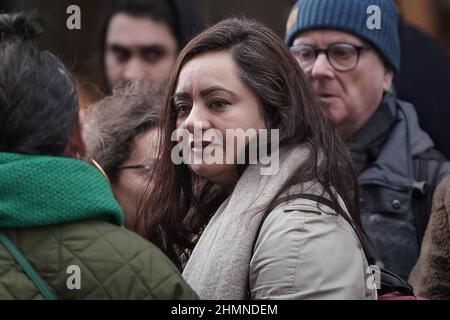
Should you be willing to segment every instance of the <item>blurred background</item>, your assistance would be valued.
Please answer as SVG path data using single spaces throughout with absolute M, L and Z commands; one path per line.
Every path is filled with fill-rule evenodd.
M 85 84 L 87 95 L 83 98 L 89 100 L 95 99 L 96 87 L 103 88 L 101 77 L 98 66 L 99 45 L 100 41 L 99 32 L 100 19 L 105 3 L 109 0 L 47 0 L 43 1 L 29 0 L 0 0 L 0 10 L 9 11 L 36 9 L 42 16 L 46 23 L 48 31 L 43 40 L 42 45 L 60 57 L 65 63 L 76 75 L 79 80 Z M 293 0 L 183 0 L 198 6 L 207 26 L 215 23 L 227 16 L 240 14 L 257 19 L 270 27 L 283 37 L 285 25 Z M 406 22 L 418 28 L 432 37 L 450 54 L 450 0 L 396 0 L 403 17 Z M 66 10 L 69 5 L 78 5 L 81 9 L 82 30 L 67 30 L 66 25 L 67 16 Z

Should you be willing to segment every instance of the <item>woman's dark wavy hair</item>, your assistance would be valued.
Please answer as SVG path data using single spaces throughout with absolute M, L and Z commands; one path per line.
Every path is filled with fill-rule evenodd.
M 223 51 L 230 53 L 238 67 L 240 80 L 247 85 L 260 100 L 266 121 L 272 129 L 276 128 L 280 129 L 280 147 L 291 148 L 303 144 L 308 144 L 312 151 L 307 159 L 278 192 L 274 199 L 268 199 L 268 204 L 264 211 L 269 212 L 281 201 L 280 197 L 290 186 L 312 180 L 318 180 L 323 186 L 328 197 L 340 208 L 337 198 L 337 193 L 341 196 L 349 212 L 359 236 L 363 236 L 360 219 L 356 173 L 344 144 L 337 134 L 330 115 L 312 92 L 301 69 L 281 39 L 269 29 L 257 22 L 240 18 L 230 18 L 219 23 L 205 31 L 192 40 L 180 54 L 170 79 L 161 116 L 161 126 L 163 130 L 161 141 L 162 151 L 154 172 L 153 182 L 154 188 L 147 190 L 145 204 L 140 211 L 140 217 L 146 228 L 146 237 L 162 248 L 177 265 L 181 267 L 179 253 L 194 247 L 197 236 L 227 195 L 216 185 L 209 182 L 200 184 L 186 165 L 174 165 L 171 159 L 171 151 L 176 143 L 171 141 L 171 135 L 176 126 L 176 115 L 173 99 L 180 71 L 187 62 L 204 53 Z M 339 213 L 348 219 L 341 208 Z M 320 154 L 322 159 L 318 161 Z
M 74 81 L 66 68 L 56 57 L 47 51 L 40 50 L 34 45 L 33 41 L 44 32 L 43 24 L 35 13 L 14 13 L 12 14 L 0 14 L 0 151 L 30 154 L 37 154 L 59 156 L 63 155 L 69 142 L 69 138 L 78 118 L 78 101 Z

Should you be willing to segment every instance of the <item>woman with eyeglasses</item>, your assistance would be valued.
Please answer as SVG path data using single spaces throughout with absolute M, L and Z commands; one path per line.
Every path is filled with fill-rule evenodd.
M 78 119 L 78 99 L 73 78 L 64 65 L 50 52 L 38 49 L 33 40 L 44 31 L 37 17 L 21 13 L 0 15 L 0 300 L 83 299 L 195 299 L 197 296 L 181 277 L 177 269 L 161 251 L 138 235 L 123 228 L 123 212 L 115 199 L 107 181 L 95 167 L 78 159 L 84 155 L 85 150 Z
M 125 226 L 131 230 L 139 231 L 141 226 L 137 221 L 137 209 L 139 196 L 150 178 L 150 174 L 158 151 L 158 131 L 156 127 L 162 99 L 162 88 L 151 86 L 144 82 L 137 81 L 115 89 L 112 95 L 107 97 L 93 105 L 88 110 L 84 127 L 83 134 L 87 147 L 87 153 L 89 157 L 95 160 L 104 171 L 110 182 L 115 195 L 125 212 Z
M 363 234 L 360 223 L 356 180 L 351 161 L 324 108 L 311 92 L 300 68 L 284 44 L 271 30 L 256 22 L 236 18 L 222 21 L 193 39 L 181 53 L 171 77 L 162 111 L 161 152 L 154 168 L 153 187 L 148 192 L 144 208 L 140 213 L 146 217 L 146 236 L 160 246 L 183 269 L 183 277 L 204 299 L 374 299 L 377 291 L 366 284 L 368 263 L 361 245 Z M 279 167 L 272 171 L 265 171 L 271 163 L 268 159 L 279 163 Z M 178 153 L 183 155 L 183 162 L 178 162 Z

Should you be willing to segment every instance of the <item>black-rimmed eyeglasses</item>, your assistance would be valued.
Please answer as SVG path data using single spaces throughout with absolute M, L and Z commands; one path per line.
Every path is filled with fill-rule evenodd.
M 341 44 L 334 44 L 325 49 L 316 48 L 309 45 L 297 45 L 290 48 L 291 52 L 299 63 L 304 72 L 310 72 L 314 65 L 319 54 L 324 53 L 326 56 L 329 63 L 336 71 L 343 72 L 347 72 L 353 70 L 357 65 L 360 59 L 361 51 L 371 48 L 369 45 L 361 46 L 356 46 L 356 45 L 340 43 Z

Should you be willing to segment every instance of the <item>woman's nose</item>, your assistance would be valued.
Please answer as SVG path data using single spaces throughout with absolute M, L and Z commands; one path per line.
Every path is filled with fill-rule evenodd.
M 209 129 L 212 128 L 210 117 L 209 113 L 207 109 L 203 107 L 198 105 L 194 105 L 184 123 L 184 126 L 189 132 L 194 133 L 195 130 L 199 130 L 204 131 Z

